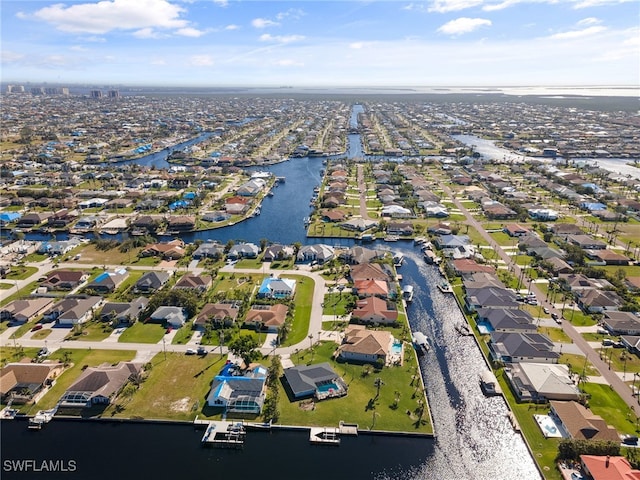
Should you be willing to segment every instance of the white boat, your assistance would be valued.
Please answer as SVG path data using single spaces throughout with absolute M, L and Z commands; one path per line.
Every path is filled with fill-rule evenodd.
M 414 346 L 419 354 L 425 353 L 429 351 L 429 345 L 427 337 L 425 334 L 419 331 L 415 331 L 417 332 L 412 332 L 412 339 Z
M 453 290 L 451 286 L 448 282 L 444 281 L 438 284 L 438 288 L 444 293 L 453 293 Z
M 502 393 L 497 380 L 495 376 L 492 371 L 487 370 L 481 373 L 480 380 L 480 385 L 481 389 L 486 396 L 491 396 L 498 395 Z
M 399 240 L 399 236 L 395 235 L 388 235 L 384 237 L 384 241 L 387 242 L 395 242 Z
M 409 303 L 411 302 L 413 298 L 414 290 L 412 285 L 407 285 L 403 287 L 402 291 L 402 295 L 405 301 Z
M 400 267 L 403 263 L 404 259 L 404 255 L 402 253 L 398 252 L 397 251 L 394 255 L 393 253 L 393 258 L 394 266 L 396 267 Z

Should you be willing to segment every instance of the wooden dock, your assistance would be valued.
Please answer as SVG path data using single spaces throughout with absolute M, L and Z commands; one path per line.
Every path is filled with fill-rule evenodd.
M 203 445 L 221 448 L 242 448 L 246 432 L 243 422 L 209 421 L 201 441 Z

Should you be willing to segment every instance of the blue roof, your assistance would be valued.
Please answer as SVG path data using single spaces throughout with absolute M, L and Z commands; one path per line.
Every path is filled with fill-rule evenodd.
M 94 281 L 96 283 L 101 282 L 110 276 L 108 272 L 104 272 L 98 276 Z
M 0 220 L 4 222 L 10 222 L 15 220 L 21 217 L 22 215 L 21 213 L 17 212 L 4 212 L 0 213 Z

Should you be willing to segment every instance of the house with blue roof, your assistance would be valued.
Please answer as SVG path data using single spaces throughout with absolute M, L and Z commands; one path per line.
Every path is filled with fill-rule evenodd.
M 259 414 L 264 404 L 266 393 L 267 368 L 261 365 L 254 366 L 247 370 L 243 370 L 233 363 L 229 362 L 223 368 L 219 374 L 214 377 L 209 395 L 207 397 L 207 406 L 221 408 L 226 412 Z
M 292 279 L 287 279 L 272 277 L 268 277 L 263 280 L 258 292 L 258 297 L 263 298 L 269 298 L 280 299 L 293 297 L 295 291 L 296 281 Z
M 1 213 L 0 214 L 0 225 L 3 226 L 15 221 L 19 219 L 22 215 L 22 213 L 16 212 L 3 212 Z

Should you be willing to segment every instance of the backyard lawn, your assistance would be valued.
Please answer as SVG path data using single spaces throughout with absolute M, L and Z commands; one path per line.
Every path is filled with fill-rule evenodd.
M 165 327 L 157 323 L 149 323 L 137 322 L 126 329 L 119 337 L 118 341 L 124 343 L 157 343 L 161 341 L 166 332 Z

